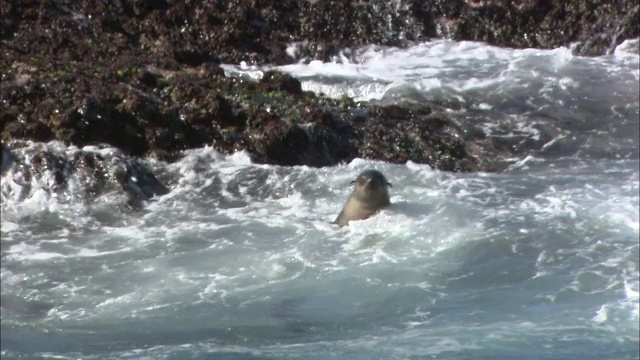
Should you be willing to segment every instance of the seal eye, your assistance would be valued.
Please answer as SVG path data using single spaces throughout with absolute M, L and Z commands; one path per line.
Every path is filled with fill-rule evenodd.
M 349 224 L 349 221 L 367 219 L 381 209 L 389 205 L 390 201 L 388 192 L 386 186 L 391 186 L 383 174 L 376 170 L 369 169 L 362 172 L 354 180 L 349 183 L 356 184 L 342 210 L 334 222 L 341 227 Z

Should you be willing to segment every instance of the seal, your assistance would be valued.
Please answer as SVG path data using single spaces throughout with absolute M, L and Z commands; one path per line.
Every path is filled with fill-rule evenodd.
M 364 170 L 351 184 L 356 183 L 355 187 L 337 218 L 333 222 L 341 227 L 348 225 L 349 221 L 366 219 L 390 204 L 390 200 L 387 186 L 392 187 L 383 174 L 376 170 Z

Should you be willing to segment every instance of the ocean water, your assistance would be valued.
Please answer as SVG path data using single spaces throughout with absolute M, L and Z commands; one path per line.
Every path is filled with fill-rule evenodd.
M 143 210 L 126 211 L 117 192 L 88 203 L 47 191 L 46 181 L 20 193 L 9 169 L 2 177 L 1 276 L 1 354 L 3 359 L 637 359 L 639 355 L 639 68 L 638 39 L 622 44 L 614 54 L 595 58 L 573 57 L 569 49 L 539 50 L 502 49 L 471 42 L 432 41 L 406 49 L 371 47 L 349 50 L 330 63 L 306 62 L 277 68 L 300 79 L 305 90 L 383 103 L 443 100 L 453 102 L 448 114 L 468 129 L 510 142 L 519 150 L 503 173 L 445 173 L 417 163 L 393 164 L 361 159 L 329 168 L 284 167 L 253 164 L 245 152 L 224 156 L 209 147 L 190 151 L 184 159 L 172 164 L 142 159 L 172 190 L 146 203 Z M 391 206 L 373 217 L 340 229 L 331 224 L 352 189 L 350 183 L 362 169 L 382 170 L 391 183 Z M 240 64 L 224 66 L 229 75 L 258 77 L 270 67 L 255 68 Z M 53 143 L 28 145 L 32 148 L 43 147 L 69 158 L 80 149 Z M 82 188 L 80 180 L 70 180 L 69 193 Z

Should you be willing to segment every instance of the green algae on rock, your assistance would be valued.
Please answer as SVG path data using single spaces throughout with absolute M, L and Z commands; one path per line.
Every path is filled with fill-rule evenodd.
M 295 41 L 303 44 L 296 58 L 327 60 L 343 48 L 371 44 L 402 46 L 436 36 L 448 36 L 454 39 L 481 40 L 498 45 L 552 47 L 578 42 L 579 53 L 603 53 L 627 38 L 637 36 L 638 6 L 630 0 L 595 8 L 586 0 L 562 2 L 528 1 L 515 4 L 502 1 L 426 1 L 314 2 L 253 0 L 224 2 L 108 1 L 40 2 L 21 0 L 0 3 L 4 19 L 0 25 L 0 36 L 3 42 L 0 70 L 2 74 L 0 128 L 2 141 L 25 139 L 43 142 L 57 140 L 78 146 L 106 143 L 134 156 L 150 155 L 169 160 L 179 158 L 182 150 L 211 145 L 225 154 L 246 149 L 255 162 L 286 165 L 328 166 L 360 157 L 395 162 L 415 161 L 448 171 L 495 171 L 503 168 L 514 149 L 485 138 L 470 135 L 439 110 L 446 106 L 433 102 L 418 105 L 386 106 L 358 103 L 349 98 L 333 99 L 303 91 L 299 81 L 286 74 L 268 70 L 260 81 L 226 76 L 219 63 L 286 63 L 294 60 L 287 52 L 287 45 Z

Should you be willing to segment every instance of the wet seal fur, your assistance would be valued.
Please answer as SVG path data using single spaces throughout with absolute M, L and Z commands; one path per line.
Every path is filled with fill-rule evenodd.
M 352 192 L 340 213 L 333 223 L 337 224 L 341 227 L 348 225 L 348 221 L 366 219 L 390 204 L 390 200 L 387 186 L 392 187 L 383 174 L 376 170 L 364 170 L 352 183 L 356 183 L 355 188 Z

